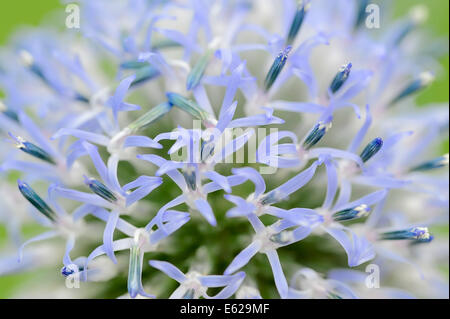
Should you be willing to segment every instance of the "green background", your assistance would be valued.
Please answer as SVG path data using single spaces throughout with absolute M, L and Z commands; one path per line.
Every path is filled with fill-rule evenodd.
M 64 13 L 64 7 L 59 0 L 16 0 L 12 1 L 8 0 L 2 0 L 0 3 L 0 46 L 7 44 L 9 38 L 15 30 L 23 26 L 37 26 L 43 23 L 45 24 L 49 17 L 54 20 L 55 16 L 49 13 L 57 9 L 62 10 L 57 13 Z M 426 23 L 425 27 L 429 29 L 437 36 L 446 37 L 448 46 L 449 24 L 449 0 L 391 0 L 395 2 L 395 7 L 394 16 L 400 16 L 406 13 L 414 4 L 425 4 L 429 9 L 429 18 Z M 432 102 L 445 102 L 449 100 L 449 59 L 448 54 L 440 60 L 443 67 L 443 72 L 438 74 L 435 82 L 426 90 L 417 96 L 417 101 L 420 106 Z M 0 298 L 7 298 L 25 282 L 40 274 L 32 272 L 27 273 L 0 277 Z M 6 231 L 0 224 L 0 247 L 6 236 Z M 24 229 L 25 233 L 32 235 L 40 230 L 32 229 Z M 448 152 L 448 141 L 443 144 L 444 152 Z M 64 19 L 64 14 L 56 15 L 57 19 Z M 62 20 L 61 25 L 65 22 Z

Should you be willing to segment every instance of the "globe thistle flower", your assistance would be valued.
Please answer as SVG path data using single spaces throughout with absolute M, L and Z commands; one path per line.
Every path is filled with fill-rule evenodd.
M 0 252 L 0 276 L 41 267 L 49 279 L 48 289 L 75 297 L 208 299 L 243 298 L 440 298 L 448 296 L 448 279 L 442 269 L 448 266 L 448 151 L 439 146 L 448 136 L 448 108 L 437 105 L 417 109 L 414 98 L 440 77 L 435 61 L 442 52 L 422 50 L 430 42 L 419 34 L 427 13 L 421 5 L 396 22 L 383 15 L 379 31 L 370 30 L 366 9 L 370 2 L 361 0 L 206 1 L 80 0 L 80 29 L 59 31 L 37 27 L 17 35 L 0 53 L 0 191 L 5 199 L 0 205 L 0 225 L 7 229 L 6 249 Z M 30 238 L 21 225 L 38 224 L 47 231 Z M 67 286 L 68 279 L 77 283 L 77 290 Z M 53 297 L 44 288 L 41 297 Z M 389 3 L 382 3 L 382 10 L 389 11 Z M 373 274 L 378 280 L 367 283 Z

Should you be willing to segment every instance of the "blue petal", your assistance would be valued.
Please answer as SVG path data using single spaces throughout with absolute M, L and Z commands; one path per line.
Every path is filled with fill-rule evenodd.
M 275 189 L 269 193 L 279 194 L 279 199 L 285 198 L 294 192 L 301 188 L 311 180 L 314 175 L 318 165 L 320 165 L 318 161 L 316 161 L 307 169 L 292 178 Z
M 234 168 L 232 169 L 232 173 L 236 175 L 242 176 L 252 181 L 255 186 L 255 191 L 254 196 L 257 197 L 265 192 L 266 187 L 265 182 L 263 178 L 254 168 L 249 167 L 245 167 L 243 168 Z
M 328 233 L 336 239 L 346 252 L 348 257 L 348 265 L 351 267 L 355 267 L 372 259 L 375 257 L 375 252 L 371 243 L 366 240 L 365 238 L 356 236 L 353 232 L 348 229 L 345 230 L 336 228 L 324 228 Z M 346 233 L 349 232 L 351 237 Z
M 319 104 L 302 102 L 279 101 L 275 101 L 270 103 L 270 107 L 271 107 L 278 110 L 294 112 L 303 113 L 313 113 L 311 114 L 319 113 L 319 114 L 323 113 L 326 109 L 326 107 Z
M 151 260 L 149 262 L 150 266 L 151 266 L 161 271 L 171 278 L 175 280 L 180 283 L 182 283 L 187 280 L 186 276 L 177 268 L 171 264 L 167 262 L 163 261 Z
M 324 209 L 328 209 L 330 208 L 335 197 L 337 192 L 338 186 L 338 177 L 337 170 L 333 161 L 325 160 L 325 163 L 327 175 L 327 188 L 326 197 L 323 206 Z
M 66 128 L 62 128 L 57 131 L 52 137 L 52 139 L 58 139 L 61 137 L 70 135 L 78 138 L 84 140 L 97 144 L 101 145 L 106 146 L 109 144 L 109 138 L 104 135 L 99 134 L 81 130 L 79 129 Z
M 231 191 L 231 187 L 228 181 L 227 177 L 224 176 L 214 171 L 208 171 L 203 174 L 207 179 L 208 177 L 211 181 L 215 182 L 219 185 L 228 193 L 232 192 Z
M 98 196 L 98 195 L 86 193 L 61 187 L 55 187 L 54 192 L 59 196 L 70 199 L 76 201 L 102 207 L 109 208 L 113 208 L 114 206 L 112 204 Z
M 230 128 L 260 126 L 274 124 L 282 124 L 285 122 L 284 120 L 279 118 L 272 115 L 272 111 L 268 112 L 264 113 L 266 114 L 260 114 L 238 119 L 232 121 L 229 125 Z
M 113 238 L 115 227 L 116 229 L 117 222 L 119 218 L 119 212 L 115 210 L 113 210 L 112 212 L 111 210 L 103 235 L 103 244 L 104 250 L 108 257 L 115 263 L 117 263 L 116 256 L 115 258 L 113 247 Z
M 207 201 L 203 199 L 198 199 L 196 200 L 195 201 L 195 205 L 198 210 L 212 226 L 216 226 L 217 224 L 217 222 L 211 207 Z
M 372 193 L 352 202 L 339 205 L 334 207 L 333 212 L 353 208 L 364 204 L 368 206 L 374 205 L 384 199 L 388 193 L 387 190 L 381 190 Z
M 173 170 L 166 173 L 178 186 L 183 191 L 187 189 L 187 185 L 185 180 L 183 176 L 180 172 L 176 170 Z M 137 155 L 137 158 L 147 161 L 148 161 L 160 167 L 166 163 L 167 161 L 161 157 L 156 155 L 151 154 L 147 154 L 145 155 Z
M 227 286 L 219 292 L 219 293 L 212 297 L 207 295 L 205 296 L 208 300 L 209 298 L 216 299 L 226 299 L 230 297 L 235 293 L 242 283 L 245 278 L 245 272 L 240 272 L 232 276 L 205 276 L 199 277 L 200 282 L 207 287 L 214 287 Z
M 116 228 L 125 234 L 131 237 L 133 237 L 137 229 L 136 227 L 132 225 L 120 218 L 119 218 L 116 225 Z M 94 207 L 95 208 L 93 211 L 89 212 L 94 216 L 106 222 L 107 222 L 110 216 L 110 212 L 102 208 L 98 208 Z
M 348 149 L 349 152 L 351 152 L 355 153 L 360 146 L 362 141 L 371 125 L 372 121 L 372 117 L 370 112 L 370 108 L 368 104 L 366 106 L 366 118 L 364 124 L 355 136 L 351 144 Z
M 213 115 L 214 111 L 209 100 L 205 89 L 203 85 L 199 84 L 193 91 L 193 94 L 200 107 L 207 111 L 209 114 Z
M 87 142 L 83 142 L 83 145 L 86 150 L 91 158 L 94 165 L 98 173 L 102 180 L 106 183 L 108 183 L 109 179 L 108 178 L 108 170 L 99 153 L 97 147 Z
M 254 255 L 258 252 L 261 247 L 261 243 L 259 242 L 252 242 L 252 243 L 239 253 L 233 260 L 224 272 L 225 275 L 229 275 L 233 273 L 241 268 L 247 264 Z
M 224 160 L 229 156 L 233 154 L 243 147 L 247 142 L 250 137 L 254 134 L 254 130 L 250 128 L 250 130 L 228 143 L 223 149 L 214 154 L 213 159 L 214 162 L 219 163 L 223 160 Z
M 334 158 L 337 158 L 346 159 L 354 162 L 363 167 L 363 163 L 360 157 L 356 154 L 345 151 L 332 148 L 313 148 L 309 153 L 311 158 L 312 157 L 318 157 L 322 155 L 328 155 Z
M 276 251 L 277 250 L 269 250 L 266 254 L 269 260 L 272 270 L 274 276 L 275 284 L 279 293 L 281 298 L 285 299 L 288 295 L 288 286 L 287 281 L 284 275 L 278 255 Z
M 118 180 L 118 176 L 117 175 L 119 158 L 118 155 L 114 154 L 109 157 L 107 164 L 107 167 L 108 179 L 104 181 L 110 186 L 112 190 L 120 194 L 124 195 L 124 193 L 122 189 Z
M 69 236 L 69 237 L 66 243 L 66 247 L 63 259 L 63 264 L 65 265 L 69 265 L 73 263 L 70 257 L 70 253 L 73 249 L 75 244 L 75 240 L 74 236 Z
M 59 232 L 51 230 L 53 231 L 49 231 L 36 236 L 30 239 L 25 242 L 19 247 L 18 258 L 18 262 L 21 262 L 23 258 L 23 250 L 25 247 L 26 246 L 31 243 L 40 241 L 56 237 L 57 235 L 58 237 L 58 233 Z
M 134 245 L 134 239 L 132 238 L 127 238 L 123 239 L 117 240 L 112 243 L 112 247 L 113 251 L 118 251 L 122 250 L 129 249 Z M 93 260 L 93 259 L 106 253 L 103 245 L 101 245 L 94 249 L 85 260 L 84 268 L 87 269 L 88 267 L 89 262 Z M 85 281 L 87 278 L 87 273 L 85 273 Z
M 125 139 L 125 141 L 123 146 L 124 148 L 133 147 L 144 147 L 160 149 L 162 148 L 162 145 L 161 145 L 150 138 L 146 136 L 130 136 Z
M 219 119 L 217 124 L 216 127 L 220 132 L 223 132 L 229 125 L 234 116 L 237 105 L 237 101 L 235 101 L 223 111 L 221 111 Z
M 162 184 L 162 179 L 157 177 L 140 176 L 137 180 L 138 182 L 135 181 L 133 185 L 140 183 L 140 184 L 139 188 L 131 193 L 126 195 L 126 205 L 129 206 L 145 197 L 146 196 Z M 132 183 L 126 185 L 128 185 L 128 186 Z

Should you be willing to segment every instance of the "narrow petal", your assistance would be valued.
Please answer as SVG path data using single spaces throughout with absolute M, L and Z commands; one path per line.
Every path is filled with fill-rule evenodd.
M 112 208 L 113 206 L 112 204 L 97 195 L 73 190 L 60 187 L 55 187 L 54 190 L 55 194 L 62 197 L 76 201 L 103 207 L 108 208 Z
M 98 151 L 97 147 L 87 142 L 83 142 L 83 145 L 90 156 L 95 167 L 99 175 L 105 183 L 108 181 L 108 171 L 106 166 Z
M 205 286 L 210 287 L 215 287 L 226 286 L 219 293 L 211 297 L 207 295 L 205 297 L 208 299 L 212 298 L 213 299 L 226 299 L 232 296 L 237 290 L 241 285 L 245 277 L 245 272 L 240 272 L 232 276 L 206 276 L 199 277 L 200 282 Z M 231 277 L 227 279 L 226 277 Z
M 311 234 L 312 230 L 312 228 L 308 227 L 299 226 L 292 232 L 293 237 L 292 241 L 287 244 L 289 244 L 297 242 L 304 239 Z
M 280 198 L 280 199 L 285 198 L 294 192 L 301 188 L 311 180 L 314 175 L 317 168 L 320 163 L 316 161 L 307 169 L 300 173 L 270 192 L 274 194 L 280 194 L 276 196 Z
M 313 148 L 309 153 L 310 157 L 313 158 L 318 157 L 322 155 L 328 155 L 333 157 L 334 158 L 346 159 L 354 162 L 363 167 L 363 163 L 360 157 L 356 154 L 345 151 L 332 148 Z
M 212 226 L 216 226 L 217 224 L 217 222 L 211 207 L 207 201 L 203 199 L 197 199 L 195 202 L 196 207 L 198 210 Z
M 173 265 L 169 263 L 164 261 L 150 260 L 149 262 L 150 266 L 151 266 L 161 271 L 171 278 L 175 280 L 180 283 L 182 283 L 187 280 L 186 276 L 176 267 Z
M 257 197 L 265 192 L 266 187 L 265 182 L 263 178 L 254 168 L 249 167 L 246 167 L 242 168 L 236 168 L 232 169 L 232 173 L 236 175 L 242 176 L 250 180 L 254 183 L 255 187 L 255 191 L 254 196 Z
M 210 179 L 211 181 L 215 182 L 219 185 L 228 193 L 232 192 L 231 191 L 231 187 L 229 184 L 227 177 L 224 176 L 214 171 L 208 171 L 204 173 L 204 175 L 205 177 Z
M 350 238 L 345 230 L 336 228 L 327 227 L 325 229 L 330 235 L 336 239 L 346 252 L 348 257 L 348 264 L 350 267 L 354 267 L 366 262 L 374 258 L 375 256 L 375 252 L 372 245 L 365 238 L 356 236 L 357 235 L 349 230 L 347 230 L 350 234 Z
M 162 231 L 166 231 L 166 228 L 164 227 L 163 220 L 164 213 L 170 208 L 177 206 L 185 202 L 187 200 L 186 199 L 185 195 L 180 195 L 166 204 L 160 209 L 155 217 L 147 224 L 145 228 L 148 232 L 153 226 L 158 225 L 158 228 L 162 230 Z
M 133 246 L 134 242 L 134 238 L 124 238 L 126 239 L 121 239 L 113 242 L 112 246 L 113 250 L 114 251 L 118 251 L 122 250 L 129 249 Z M 93 260 L 93 259 L 106 253 L 103 245 L 100 245 L 92 251 L 86 259 L 85 262 L 84 268 L 87 269 L 88 267 L 89 262 Z M 83 279 L 87 280 L 87 272 L 85 274 L 85 278 Z
M 276 250 L 269 250 L 266 254 L 269 260 L 272 270 L 274 276 L 275 284 L 279 293 L 281 298 L 285 299 L 288 295 L 288 286 L 287 281 L 283 272 L 279 258 L 277 253 Z
M 209 100 L 205 89 L 203 85 L 201 84 L 199 85 L 198 85 L 194 88 L 193 92 L 195 99 L 204 110 L 213 115 L 214 111 Z
M 23 161 L 13 160 L 5 160 L 0 166 L 0 172 L 4 171 L 3 172 L 11 170 L 17 170 L 26 173 L 35 174 L 51 180 L 55 181 L 55 179 L 59 179 L 56 173 L 54 166 L 46 163 L 39 163 Z
M 327 176 L 327 187 L 326 198 L 324 202 L 323 207 L 325 209 L 329 209 L 331 206 L 333 201 L 336 196 L 337 191 L 338 187 L 338 176 L 336 167 L 333 161 L 327 161 L 326 159 L 325 163 Z
M 63 258 L 63 264 L 65 265 L 69 265 L 73 263 L 70 257 L 70 253 L 73 249 L 75 244 L 75 240 L 74 236 L 69 236 L 69 237 L 66 243 L 66 247 L 65 252 Z
M 110 259 L 116 264 L 117 260 L 114 254 L 113 245 L 113 238 L 115 227 L 116 229 L 117 222 L 119 218 L 119 213 L 117 210 L 113 210 L 110 214 L 103 234 L 103 247 L 105 252 Z
M 286 101 L 274 101 L 269 104 L 269 106 L 273 108 L 278 110 L 294 112 L 303 113 L 310 113 L 314 114 L 318 113 L 319 114 L 323 113 L 326 109 L 326 107 L 319 104 L 311 103 L 292 102 Z
M 80 206 L 72 212 L 72 217 L 74 221 L 77 221 L 92 213 L 92 212 L 98 208 L 99 207 L 89 204 L 84 204 Z
M 178 186 L 183 191 L 187 189 L 187 185 L 185 180 L 183 176 L 180 172 L 176 170 L 172 170 L 172 171 L 166 173 Z M 160 167 L 164 164 L 165 164 L 166 160 L 159 156 L 151 154 L 148 154 L 144 155 L 137 155 L 137 158 L 148 161 Z
M 246 265 L 250 260 L 259 250 L 261 246 L 261 242 L 253 242 L 243 250 L 237 255 L 226 269 L 224 272 L 225 275 L 229 275 L 235 272 Z
M 52 139 L 59 139 L 60 137 L 67 136 L 73 136 L 78 138 L 82 140 L 88 141 L 95 144 L 106 146 L 109 144 L 109 138 L 103 135 L 86 131 L 80 130 L 81 129 L 64 128 L 60 128 L 52 137 Z
M 136 227 L 127 222 L 120 218 L 119 217 L 116 226 L 116 228 L 125 234 L 131 237 L 133 237 L 137 229 Z M 110 212 L 102 208 L 94 207 L 95 209 L 91 212 L 93 216 L 94 216 L 106 222 L 108 221 L 110 216 Z
M 150 138 L 146 136 L 130 136 L 126 138 L 123 146 L 124 148 L 135 147 L 151 148 L 160 149 L 162 148 L 162 145 L 156 142 Z
M 366 185 L 377 187 L 388 188 L 401 188 L 406 186 L 411 183 L 411 181 L 405 180 L 400 180 L 396 178 L 389 176 L 366 176 L 362 175 L 364 176 L 358 176 L 353 178 L 352 181 L 357 184 Z
M 242 118 L 241 118 L 231 121 L 228 127 L 233 128 L 242 127 L 246 127 L 261 126 L 275 124 L 283 124 L 285 121 L 282 119 L 275 116 L 269 115 L 267 113 L 263 114 L 259 114 Z
M 190 220 L 190 216 L 187 216 L 183 218 L 175 221 L 169 222 L 171 223 L 166 224 L 165 229 L 159 229 L 152 233 L 150 237 L 150 241 L 152 244 L 156 244 L 161 240 L 167 237 L 174 232 L 180 228 L 184 225 Z
M 374 205 L 384 199 L 388 193 L 387 190 L 381 190 L 372 193 L 352 202 L 343 204 L 339 206 L 334 207 L 333 212 L 348 209 L 359 206 L 364 204 L 368 206 Z
M 118 193 L 123 194 L 123 193 L 122 189 L 118 180 L 118 176 L 117 176 L 119 157 L 115 154 L 110 156 L 108 160 L 107 167 L 108 179 L 104 182 L 107 182 L 111 189 Z
M 50 231 L 43 233 L 32 238 L 23 243 L 19 248 L 18 258 L 18 262 L 21 262 L 23 258 L 23 250 L 25 247 L 26 246 L 31 243 L 40 241 L 56 237 L 58 234 L 58 232 L 56 231 Z
M 350 201 L 351 194 L 352 190 L 352 183 L 349 181 L 344 179 L 341 183 L 339 195 L 335 206 L 340 206 L 344 205 Z
M 255 130 L 251 129 L 235 139 L 230 142 L 220 151 L 215 154 L 214 153 L 213 160 L 214 162 L 218 163 L 225 159 L 232 154 L 233 154 L 243 147 L 247 142 L 250 137 L 254 134 L 254 131 Z
M 223 287 L 233 282 L 236 277 L 236 275 L 209 275 L 205 276 L 199 276 L 199 280 L 202 284 L 203 286 L 210 287 Z M 238 274 L 242 274 L 244 272 L 242 272 Z
M 366 135 L 368 130 L 370 127 L 372 122 L 372 118 L 369 105 L 366 105 L 366 117 L 365 121 L 363 125 L 354 138 L 348 149 L 349 152 L 355 153 L 359 147 L 360 147 L 363 140 Z
M 130 194 L 126 195 L 126 203 L 127 207 L 131 205 L 140 200 L 152 192 L 155 188 L 159 187 L 162 183 L 162 178 L 154 177 L 141 176 L 140 178 L 146 178 L 146 182 L 141 185 L 138 189 L 134 191 Z

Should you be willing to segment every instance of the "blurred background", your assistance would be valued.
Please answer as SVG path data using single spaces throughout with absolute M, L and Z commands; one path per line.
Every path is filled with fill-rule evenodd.
M 65 6 L 58 0 L 17 0 L 13 1 L 0 1 L 0 47 L 6 45 L 13 34 L 22 28 L 31 27 L 45 24 L 56 19 L 65 19 L 64 10 Z M 449 24 L 449 0 L 394 0 L 394 17 L 399 17 L 407 13 L 412 6 L 418 4 L 422 4 L 427 6 L 429 10 L 429 17 L 424 27 L 428 29 L 434 36 L 446 39 L 448 48 Z M 436 75 L 436 80 L 428 89 L 417 95 L 417 104 L 421 106 L 431 102 L 436 103 L 449 101 L 449 55 L 447 54 L 439 60 L 443 68 L 440 73 Z M 24 273 L 0 277 L 0 298 L 7 298 L 11 296 L 24 285 L 29 281 L 35 279 L 39 276 L 39 270 Z M 25 225 L 23 230 L 26 238 L 39 233 L 39 229 L 32 225 Z M 6 229 L 0 224 L 0 252 L 6 240 Z M 448 140 L 442 144 L 442 153 L 448 153 L 449 145 Z M 64 27 L 64 20 L 59 24 Z M 0 90 L 0 99 L 3 93 Z M 448 232 L 448 228 L 444 231 Z M 448 268 L 446 272 L 448 276 Z

